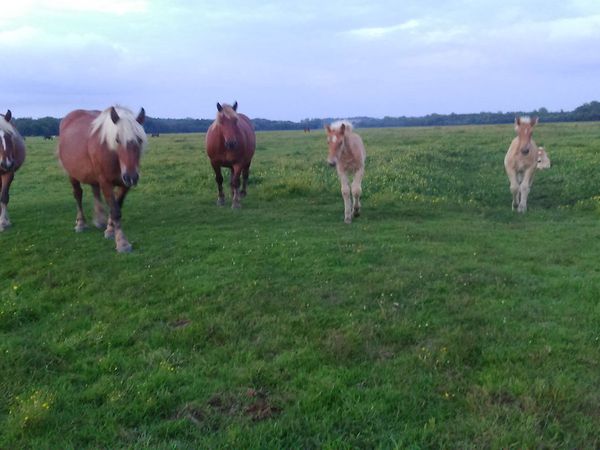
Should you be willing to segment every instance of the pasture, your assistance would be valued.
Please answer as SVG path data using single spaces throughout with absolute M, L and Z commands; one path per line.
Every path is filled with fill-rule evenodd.
M 444 128 L 358 129 L 367 149 L 361 216 L 347 226 L 337 175 L 328 165 L 325 131 L 257 133 L 257 148 L 242 209 L 233 211 L 228 187 L 225 207 L 217 208 L 214 175 L 205 153 L 203 135 L 165 135 L 149 139 L 149 152 L 142 157 L 140 182 L 124 202 L 122 224 L 134 252 L 120 255 L 98 229 L 74 233 L 76 209 L 69 182 L 54 158 L 56 141 L 27 138 L 28 158 L 14 180 L 9 208 L 13 227 L 0 234 L 0 448 L 597 448 L 600 444 L 600 124 L 538 124 L 533 138 L 548 151 L 553 168 L 536 174 L 526 215 L 514 213 L 502 159 L 514 134 L 513 125 Z M 91 218 L 92 194 L 86 186 L 83 207 Z

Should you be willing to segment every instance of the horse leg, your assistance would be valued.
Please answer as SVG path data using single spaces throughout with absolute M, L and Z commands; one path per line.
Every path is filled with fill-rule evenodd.
M 92 184 L 92 188 L 94 199 L 94 225 L 99 229 L 103 229 L 107 227 L 107 222 L 106 213 L 103 206 L 101 198 L 100 187 L 98 184 Z
M 360 168 L 356 173 L 353 180 L 351 188 L 352 188 L 353 206 L 353 213 L 354 217 L 359 217 L 360 213 L 361 206 L 360 199 L 362 192 L 361 184 L 364 173 L 364 168 Z
M 72 185 L 73 193 L 77 206 L 77 211 L 75 228 L 74 228 L 76 232 L 82 232 L 86 227 L 86 223 L 84 214 L 82 206 L 82 201 L 83 191 L 80 182 L 74 178 L 70 176 L 70 181 Z
M 14 177 L 14 172 L 9 172 L 0 176 L 0 232 L 11 226 L 11 224 L 8 216 L 7 207 L 9 200 L 9 191 L 10 185 Z
M 529 191 L 533 181 L 533 177 L 536 169 L 536 165 L 534 165 L 524 173 L 522 181 L 520 185 L 520 199 L 518 207 L 518 212 L 523 213 L 527 212 L 527 203 Z
M 518 183 L 516 172 L 512 170 L 507 170 L 507 174 L 509 179 L 510 185 L 510 190 L 513 198 L 512 203 L 512 209 L 513 211 L 518 207 L 520 199 L 519 200 L 520 195 L 519 190 L 519 181 Z
M 350 191 L 349 180 L 347 174 L 343 172 L 339 171 L 338 172 L 341 184 L 341 190 L 344 202 L 344 222 L 348 224 L 352 222 L 352 207 L 350 195 Z
M 231 179 L 232 197 L 232 208 L 235 209 L 241 208 L 240 199 L 241 201 L 239 186 L 240 188 L 240 178 L 242 170 L 238 164 L 232 167 Z
M 244 198 L 247 194 L 247 186 L 249 175 L 250 164 L 249 164 L 242 169 L 242 189 L 240 192 L 241 197 Z
M 110 208 L 110 218 L 105 233 L 105 237 L 109 238 L 110 234 L 114 234 L 116 249 L 119 253 L 130 252 L 132 248 L 131 244 L 127 240 L 121 228 L 121 207 L 124 197 L 123 191 L 119 192 L 119 197 L 115 198 L 112 184 L 103 181 L 100 186 L 101 189 L 106 201 Z
M 224 206 L 225 202 L 223 190 L 223 178 L 221 168 L 221 166 L 217 164 L 213 163 L 212 162 L 212 166 L 215 173 L 215 180 L 217 184 L 218 190 L 218 194 L 217 205 L 220 206 Z

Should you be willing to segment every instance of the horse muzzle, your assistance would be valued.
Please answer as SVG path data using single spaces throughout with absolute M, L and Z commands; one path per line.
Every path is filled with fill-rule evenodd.
M 122 180 L 125 186 L 128 187 L 136 186 L 138 182 L 139 178 L 139 177 L 138 173 L 130 174 L 126 173 L 122 175 Z
M 0 168 L 1 168 L 6 171 L 10 171 L 14 166 L 14 161 L 10 160 L 2 160 L 0 163 Z
M 328 158 L 327 162 L 330 167 L 335 167 L 337 162 L 334 158 L 334 160 L 329 160 Z
M 226 149 L 232 150 L 236 148 L 237 144 L 237 141 L 233 140 L 229 140 L 231 141 L 225 141 L 225 145 Z

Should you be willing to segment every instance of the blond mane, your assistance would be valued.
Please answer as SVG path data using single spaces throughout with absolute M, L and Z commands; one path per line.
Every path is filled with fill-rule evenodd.
M 4 133 L 17 134 L 17 131 L 15 127 L 9 122 L 4 119 L 6 117 L 2 114 L 3 120 L 0 120 L 0 131 Z
M 224 104 L 220 106 L 222 106 L 222 110 L 218 112 L 217 111 L 217 115 L 216 119 L 217 123 L 220 123 L 220 118 L 224 116 L 231 119 L 236 118 L 238 114 L 237 113 L 230 104 Z
M 136 117 L 129 109 L 119 106 L 114 107 L 120 119 L 115 125 L 111 117 L 111 109 L 110 107 L 103 111 L 92 123 L 92 134 L 98 133 L 101 142 L 105 142 L 110 149 L 115 151 L 120 143 L 125 144 L 130 141 L 141 140 L 141 146 L 144 151 L 147 141 L 147 137 L 143 127 L 137 122 Z
M 339 120 L 330 124 L 330 128 L 335 131 L 337 131 L 341 128 L 342 124 L 344 124 L 346 129 L 346 131 L 352 132 L 353 130 L 353 126 L 351 122 L 347 120 Z

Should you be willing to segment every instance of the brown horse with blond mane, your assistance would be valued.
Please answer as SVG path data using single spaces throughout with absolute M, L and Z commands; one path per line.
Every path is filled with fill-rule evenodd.
M 233 106 L 217 103 L 217 115 L 215 120 L 208 129 L 205 140 L 207 153 L 214 171 L 218 190 L 217 205 L 223 206 L 225 202 L 223 187 L 223 179 L 221 168 L 226 166 L 231 172 L 230 182 L 232 194 L 232 208 L 241 208 L 240 199 L 246 196 L 251 161 L 255 151 L 256 141 L 255 133 L 250 119 L 245 115 L 237 112 L 237 101 Z M 240 176 L 242 180 L 242 188 L 240 192 Z
M 95 201 L 95 212 L 94 223 L 99 228 L 106 226 L 104 236 L 108 239 L 115 238 L 117 252 L 129 252 L 132 248 L 121 228 L 121 212 L 125 197 L 130 188 L 138 183 L 139 175 L 139 161 L 147 141 L 146 134 L 142 126 L 145 119 L 145 112 L 143 107 L 137 117 L 128 109 L 116 106 L 102 111 L 93 111 L 77 110 L 70 113 L 61 121 L 59 138 L 58 155 L 60 161 L 70 178 L 77 207 L 75 231 L 80 232 L 87 228 L 82 206 L 82 183 L 91 185 Z M 107 222 L 100 196 L 101 191 L 110 209 L 109 217 Z M 115 186 L 117 190 L 116 196 L 114 190 Z
M 0 119 L 0 232 L 11 226 L 7 210 L 9 199 L 9 190 L 16 172 L 21 166 L 25 159 L 25 147 L 24 140 L 15 127 L 11 124 L 12 114 L 9 109 Z

